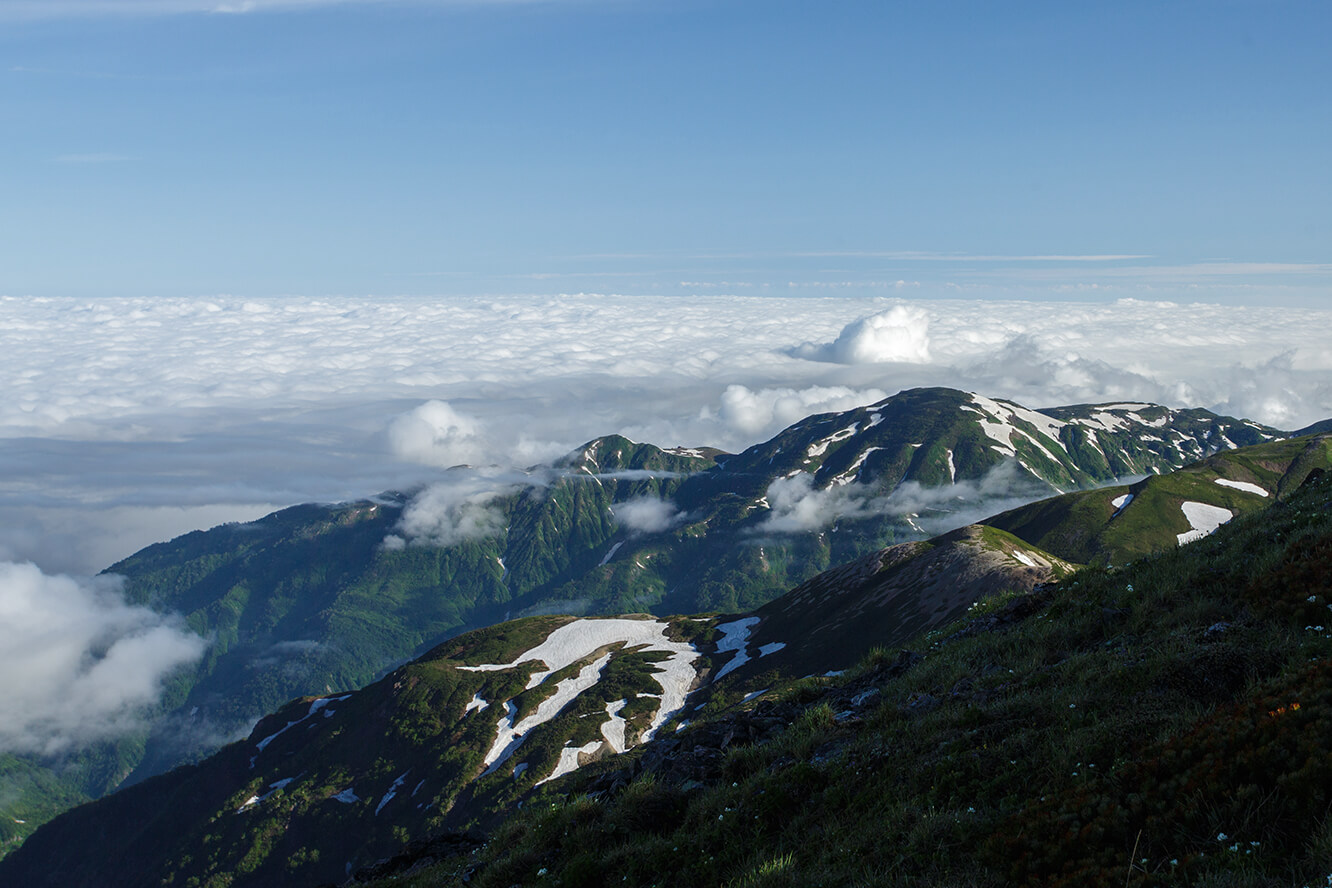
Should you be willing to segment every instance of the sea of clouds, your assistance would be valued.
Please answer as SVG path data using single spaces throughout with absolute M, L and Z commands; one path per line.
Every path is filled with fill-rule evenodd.
M 44 708 L 25 701 L 0 747 L 49 750 L 96 734 L 96 723 L 130 725 L 164 673 L 199 655 L 181 628 L 124 605 L 115 589 L 84 579 L 148 543 L 299 502 L 344 500 L 426 483 L 389 546 L 450 540 L 495 524 L 488 502 L 523 477 L 513 470 L 549 461 L 595 436 L 615 432 L 668 447 L 709 445 L 736 452 L 812 413 L 859 407 L 915 385 L 947 385 L 1040 406 L 1134 400 L 1207 408 L 1293 430 L 1332 415 L 1332 310 L 1227 306 L 1126 300 L 1109 303 L 826 297 L 646 297 L 580 295 L 494 298 L 0 299 L 0 613 L 47 627 L 62 625 L 62 613 L 86 613 L 51 651 L 82 651 L 80 673 L 69 656 L 28 661 L 29 686 L 62 703 Z M 797 479 L 778 492 L 769 530 L 779 532 L 882 506 L 852 491 L 801 490 Z M 616 517 L 632 532 L 651 532 L 683 520 L 669 503 L 648 500 L 621 505 Z M 139 651 L 147 672 L 129 672 L 102 697 L 90 693 L 117 652 Z M 23 637 L 0 635 L 0 661 L 13 659 Z M 488 473 L 462 478 L 446 469 L 459 464 L 494 466 Z M 903 490 L 903 502 L 930 499 L 929 491 Z
M 1034 407 L 1098 401 L 1142 400 L 1207 408 L 1292 430 L 1332 415 L 1332 311 L 1151 302 L 1075 303 L 832 298 L 724 297 L 658 298 L 582 295 L 566 297 L 410 299 L 0 299 L 0 560 L 33 561 L 48 571 L 89 574 L 155 540 L 297 502 L 342 500 L 429 481 L 445 467 L 463 463 L 521 467 L 551 460 L 597 435 L 615 432 L 665 446 L 745 447 L 812 413 L 860 406 L 914 385 L 947 385 L 1009 398 Z

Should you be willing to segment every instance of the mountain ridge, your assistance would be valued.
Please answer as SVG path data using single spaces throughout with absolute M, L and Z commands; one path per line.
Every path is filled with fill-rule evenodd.
M 184 614 L 192 630 L 214 640 L 198 667 L 172 678 L 152 735 L 100 746 L 63 765 L 72 798 L 94 796 L 199 757 L 247 731 L 255 718 L 299 694 L 336 692 L 358 688 L 449 635 L 525 613 L 747 612 L 824 570 L 894 544 L 927 538 L 937 528 L 979 517 L 1017 482 L 1023 485 L 1019 502 L 1073 484 L 1096 484 L 1115 469 L 1165 470 L 1211 448 L 1283 434 L 1247 421 L 1139 404 L 1091 405 L 1035 411 L 1007 401 L 945 389 L 913 389 L 857 410 L 811 417 L 737 455 L 706 448 L 663 449 L 615 435 L 594 439 L 547 468 L 483 483 L 467 472 L 442 473 L 443 498 L 430 499 L 433 487 L 346 504 L 293 506 L 248 524 L 199 531 L 146 548 L 109 569 L 124 574 L 130 601 Z M 22 838 L 49 808 L 22 802 L 10 840 Z M 486 527 L 487 534 L 443 539 L 452 522 Z M 411 540 L 408 517 L 441 518 Z

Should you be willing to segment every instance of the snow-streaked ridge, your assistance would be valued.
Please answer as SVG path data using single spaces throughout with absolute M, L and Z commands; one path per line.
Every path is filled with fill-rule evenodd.
M 700 655 L 690 643 L 673 641 L 666 637 L 667 623 L 653 620 L 611 619 L 577 619 L 555 629 L 540 643 L 508 663 L 457 667 L 462 670 L 482 672 L 512 669 L 525 662 L 538 661 L 548 667 L 533 674 L 527 684 L 527 689 L 535 688 L 553 674 L 591 656 L 598 651 L 618 645 L 649 651 L 663 651 L 671 655 L 652 676 L 662 688 L 661 703 L 642 739 L 649 739 L 661 725 L 684 706 L 685 698 L 696 677 L 693 661 Z M 492 773 L 514 754 L 530 731 L 553 718 L 573 699 L 596 684 L 612 655 L 608 650 L 572 677 L 559 682 L 555 694 L 543 701 L 533 713 L 515 724 L 517 708 L 510 700 L 505 703 L 505 714 L 498 720 L 496 737 L 484 760 L 484 775 Z M 613 710 L 608 706 L 608 722 L 603 727 L 603 734 L 612 747 L 625 747 L 624 722 L 618 715 L 621 707 Z M 576 762 L 578 753 L 590 750 L 568 750 L 570 758 L 561 757 L 563 763 Z

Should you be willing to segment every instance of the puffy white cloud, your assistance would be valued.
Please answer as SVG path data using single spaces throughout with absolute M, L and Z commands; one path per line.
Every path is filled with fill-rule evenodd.
M 643 496 L 617 504 L 613 508 L 613 513 L 617 521 L 633 534 L 661 533 L 670 529 L 684 520 L 684 516 L 672 502 L 655 497 Z
M 898 362 L 926 364 L 930 361 L 928 328 L 930 319 L 927 312 L 915 306 L 897 305 L 887 311 L 861 318 L 847 325 L 832 343 L 821 345 L 807 343 L 794 351 L 796 355 L 814 360 L 830 361 L 847 364 L 872 364 Z
M 207 643 L 176 620 L 124 601 L 119 578 L 104 576 L 85 579 L 45 574 L 32 564 L 0 563 L 0 750 L 56 755 L 100 739 L 119 736 L 142 727 L 142 715 L 158 701 L 164 680 L 175 670 L 198 661 Z
M 446 402 L 431 400 L 396 418 L 389 424 L 388 437 L 394 455 L 402 460 L 441 467 L 475 463 L 486 459 L 486 450 L 480 436 L 480 424 L 473 418 L 459 413 Z
M 789 388 L 765 388 L 753 391 L 743 385 L 729 385 L 721 394 L 719 407 L 715 415 L 724 425 L 745 438 L 772 434 L 812 414 L 843 411 L 870 404 L 887 397 L 889 393 L 877 388 L 858 390 L 843 386 L 828 387 L 816 386 L 798 390 Z M 709 407 L 700 414 L 705 419 L 714 415 Z

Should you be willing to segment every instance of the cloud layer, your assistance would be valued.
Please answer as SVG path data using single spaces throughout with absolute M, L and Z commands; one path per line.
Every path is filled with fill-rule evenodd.
M 56 755 L 96 740 L 118 736 L 141 727 L 141 715 L 159 699 L 164 679 L 174 670 L 199 660 L 207 643 L 178 623 L 146 608 L 126 604 L 117 578 L 107 576 L 84 580 L 44 574 L 35 565 L 4 562 L 0 564 L 0 751 Z
M 1039 406 L 1112 400 L 1145 400 L 1204 407 L 1293 429 L 1332 415 L 1332 311 L 1145 302 L 1057 303 L 927 299 L 730 297 L 651 298 L 580 295 L 524 298 L 130 299 L 71 300 L 0 298 L 0 484 L 0 559 L 37 561 L 50 572 L 93 572 L 141 546 L 197 526 L 252 517 L 293 502 L 340 500 L 435 481 L 443 467 L 461 463 L 527 466 L 550 459 L 598 435 L 616 432 L 664 446 L 715 446 L 735 452 L 809 414 L 863 405 L 914 385 L 950 385 Z M 485 503 L 455 504 L 446 528 Z

